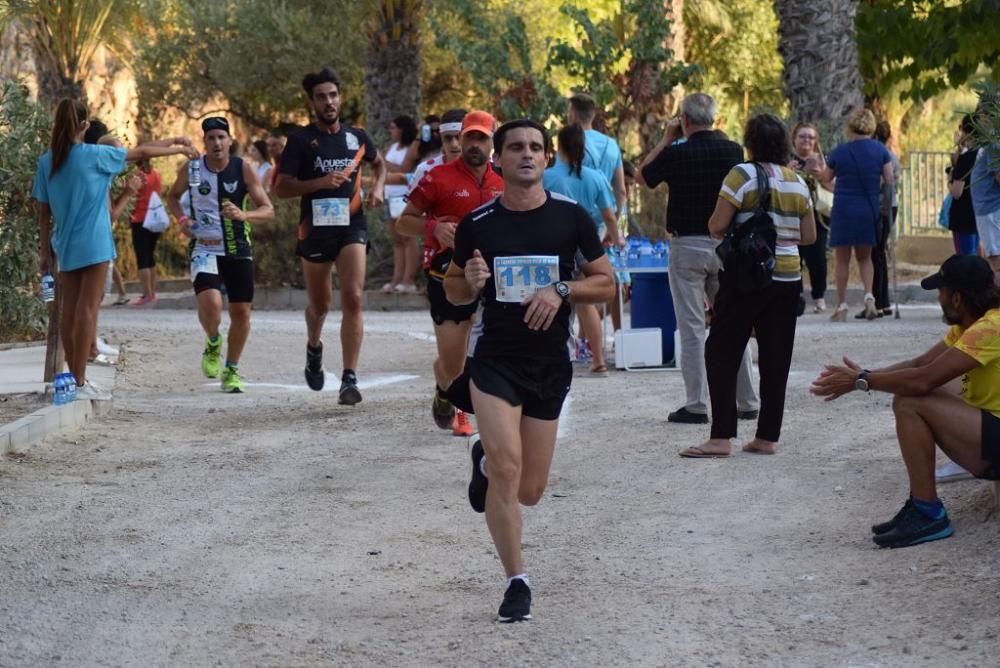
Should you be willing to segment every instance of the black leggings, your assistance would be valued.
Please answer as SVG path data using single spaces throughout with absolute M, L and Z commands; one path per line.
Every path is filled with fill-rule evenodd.
M 828 229 L 822 225 L 817 217 L 816 225 L 817 239 L 813 244 L 799 247 L 799 252 L 808 270 L 812 300 L 823 299 L 827 288 L 827 269 L 828 265 L 827 252 Z
M 138 269 L 147 269 L 155 267 L 155 249 L 161 234 L 152 232 L 144 228 L 142 224 L 135 223 L 131 223 L 131 235 L 133 248 L 135 252 Z
M 720 276 L 720 287 L 714 303 L 714 316 L 705 349 L 706 368 L 712 409 L 711 438 L 734 438 L 737 434 L 736 384 L 739 364 L 753 330 L 758 343 L 760 383 L 760 409 L 756 435 L 759 439 L 775 442 L 779 440 L 783 416 L 786 389 L 795 336 L 798 302 L 802 287 L 801 282 L 774 282 L 766 289 L 750 294 L 739 293 L 726 281 L 724 272 Z
M 872 260 L 874 269 L 873 292 L 876 308 L 880 310 L 890 308 L 891 304 L 889 288 L 889 276 L 887 260 L 887 251 L 888 241 L 896 216 L 897 208 L 893 207 L 891 214 L 891 219 L 887 216 L 880 216 L 879 223 L 876 229 L 876 244 L 872 251 Z

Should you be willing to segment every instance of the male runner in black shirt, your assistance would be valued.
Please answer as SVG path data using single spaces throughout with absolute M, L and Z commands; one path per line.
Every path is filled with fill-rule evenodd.
M 305 75 L 303 85 L 316 116 L 316 123 L 290 136 L 281 158 L 280 169 L 274 189 L 276 196 L 282 198 L 302 197 L 297 253 L 301 257 L 309 303 L 305 312 L 308 336 L 305 376 L 310 389 L 320 391 L 326 378 L 322 362 L 322 328 L 332 301 L 331 269 L 336 261 L 342 307 L 341 340 L 344 366 L 339 400 L 341 404 L 354 405 L 362 400 L 357 384 L 356 370 L 363 337 L 362 303 L 365 278 L 368 231 L 361 199 L 360 162 L 368 162 L 374 170 L 374 183 L 365 203 L 370 208 L 383 206 L 385 167 L 382 156 L 366 132 L 343 125 L 338 114 L 342 103 L 339 77 L 332 69 L 324 68 L 321 72 Z
M 527 119 L 507 123 L 494 134 L 494 147 L 504 179 L 504 194 L 466 216 L 456 230 L 454 257 L 444 280 L 446 296 L 454 304 L 482 303 L 481 333 L 470 341 L 471 357 L 462 376 L 452 384 L 448 395 L 458 407 L 476 413 L 481 438 L 472 445 L 473 473 L 469 488 L 470 503 L 475 511 L 483 513 L 507 576 L 507 588 L 497 616 L 502 623 L 530 619 L 531 594 L 521 555 L 521 504 L 537 505 L 546 487 L 561 409 L 573 375 L 568 353 L 570 303 L 600 303 L 609 301 L 615 291 L 613 273 L 588 212 L 573 201 L 543 190 L 542 177 L 547 161 L 548 137 L 543 127 Z M 578 248 L 582 256 L 582 279 L 572 280 Z

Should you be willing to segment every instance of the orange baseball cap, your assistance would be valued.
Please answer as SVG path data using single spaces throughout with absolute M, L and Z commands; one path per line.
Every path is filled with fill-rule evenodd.
M 472 131 L 477 131 L 483 133 L 489 137 L 493 136 L 496 126 L 496 121 L 494 117 L 487 112 L 479 110 L 474 110 L 467 113 L 464 118 L 462 124 L 462 134 Z

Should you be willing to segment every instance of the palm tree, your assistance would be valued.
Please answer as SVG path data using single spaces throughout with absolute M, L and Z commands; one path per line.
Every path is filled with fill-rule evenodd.
M 775 7 L 779 22 L 779 49 L 784 61 L 784 84 L 796 119 L 815 122 L 828 127 L 839 126 L 852 108 L 861 106 L 864 102 L 855 35 L 856 0 L 829 0 L 825 2 L 809 3 L 796 0 L 775 0 Z
M 368 47 L 365 74 L 365 96 L 367 115 L 366 128 L 380 147 L 388 141 L 388 123 L 397 115 L 406 114 L 416 117 L 420 105 L 421 81 L 421 53 L 420 22 L 422 18 L 422 0 L 371 0 L 371 14 L 368 26 Z
M 83 85 L 88 76 L 95 54 L 100 46 L 105 46 L 117 53 L 123 52 L 133 21 L 139 14 L 139 0 L 8 0 L 0 5 L 0 30 L 14 24 L 26 33 L 33 53 L 41 101 L 53 104 L 63 97 L 84 97 Z

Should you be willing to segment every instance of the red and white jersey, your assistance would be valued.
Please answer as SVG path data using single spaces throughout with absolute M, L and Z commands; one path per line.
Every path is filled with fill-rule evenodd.
M 428 220 L 425 226 L 423 265 L 435 277 L 442 278 L 451 256 L 451 249 L 442 248 L 432 231 L 437 218 L 448 216 L 460 220 L 467 214 L 503 194 L 503 180 L 489 162 L 481 182 L 461 158 L 448 163 L 435 166 L 429 169 L 408 194 L 408 201 L 424 212 Z

